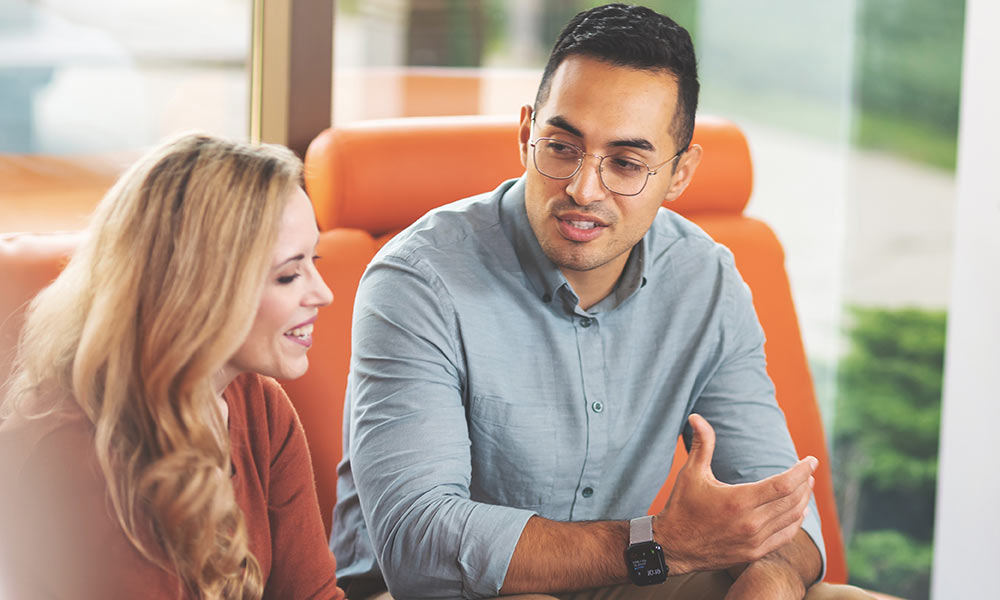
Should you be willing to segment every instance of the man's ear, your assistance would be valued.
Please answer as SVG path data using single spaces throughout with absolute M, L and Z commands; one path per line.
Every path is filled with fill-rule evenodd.
M 533 113 L 533 109 L 531 105 L 523 105 L 520 110 L 519 141 L 520 159 L 523 167 L 527 168 L 527 161 L 531 131 L 531 121 Z
M 703 150 L 701 146 L 697 144 L 692 144 L 680 157 L 676 168 L 673 174 L 671 184 L 665 196 L 664 201 L 669 202 L 677 199 L 690 183 L 699 164 L 703 155 Z

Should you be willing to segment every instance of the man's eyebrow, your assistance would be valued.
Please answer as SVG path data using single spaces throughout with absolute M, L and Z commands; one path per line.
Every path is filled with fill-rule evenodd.
M 625 147 L 648 151 L 655 151 L 655 148 L 653 144 L 644 138 L 630 138 L 632 139 L 617 140 L 610 142 L 609 146 L 614 147 Z
M 655 151 L 655 147 L 649 140 L 642 138 L 628 138 L 630 139 L 617 140 L 610 142 L 608 146 L 615 147 L 622 147 L 648 151 Z M 584 137 L 583 133 L 576 127 L 570 123 L 562 116 L 557 115 L 548 119 L 547 123 L 552 126 L 562 129 L 575 136 L 580 138 Z
M 547 123 L 552 126 L 562 129 L 575 136 L 580 138 L 584 137 L 581 131 L 570 123 L 562 116 L 557 115 L 548 119 Z

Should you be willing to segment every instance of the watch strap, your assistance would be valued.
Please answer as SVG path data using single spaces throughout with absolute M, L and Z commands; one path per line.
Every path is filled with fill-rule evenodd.
M 653 531 L 652 527 L 653 515 L 636 518 L 630 521 L 630 531 L 629 544 L 631 545 L 639 543 L 653 541 Z

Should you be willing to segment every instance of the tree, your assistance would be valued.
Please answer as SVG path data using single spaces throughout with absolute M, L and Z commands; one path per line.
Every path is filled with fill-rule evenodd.
M 838 388 L 834 435 L 835 478 L 852 583 L 918 600 L 927 597 L 931 560 L 946 316 L 944 312 L 909 309 L 852 308 L 849 333 L 850 349 L 838 368 Z

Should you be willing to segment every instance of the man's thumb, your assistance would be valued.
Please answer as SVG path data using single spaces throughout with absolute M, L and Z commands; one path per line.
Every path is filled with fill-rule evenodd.
M 692 413 L 688 420 L 693 432 L 689 453 L 688 462 L 691 466 L 703 471 L 711 472 L 711 465 L 715 444 L 715 433 L 708 421 L 698 414 Z

